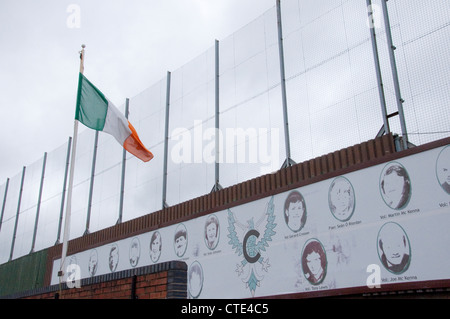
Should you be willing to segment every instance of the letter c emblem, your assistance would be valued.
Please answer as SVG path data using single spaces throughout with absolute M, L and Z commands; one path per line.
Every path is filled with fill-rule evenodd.
M 249 238 L 249 237 L 254 236 L 257 238 L 258 238 L 260 234 L 257 230 L 253 229 L 246 233 L 245 237 L 244 235 L 243 246 L 243 253 L 246 260 L 250 263 L 256 263 L 259 259 L 261 255 L 258 253 L 253 257 L 249 256 L 248 252 L 247 251 L 247 242 Z

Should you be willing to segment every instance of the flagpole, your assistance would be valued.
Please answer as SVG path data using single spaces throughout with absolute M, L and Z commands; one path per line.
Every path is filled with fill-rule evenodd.
M 78 130 L 78 122 L 75 118 L 74 123 L 74 129 L 72 143 L 72 149 L 70 169 L 69 176 L 69 183 L 68 188 L 66 208 L 64 230 L 62 250 L 60 266 L 60 269 L 58 273 L 60 285 L 60 292 L 61 290 L 61 284 L 63 280 L 65 260 L 67 255 L 69 236 L 70 238 L 70 228 L 71 212 L 72 192 L 73 186 L 74 170 L 76 154 L 76 150 Z M 80 53 L 80 73 L 83 74 L 84 70 L 84 50 L 85 46 L 83 43 Z

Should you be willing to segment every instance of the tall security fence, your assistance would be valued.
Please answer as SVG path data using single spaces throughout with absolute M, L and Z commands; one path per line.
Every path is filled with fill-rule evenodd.
M 148 163 L 144 163 L 124 151 L 111 136 L 86 129 L 79 132 L 75 166 L 70 239 L 139 217 L 231 185 L 340 149 L 389 133 L 399 134 L 398 149 L 413 147 L 450 136 L 450 83 L 450 3 L 446 0 L 413 1 L 409 0 L 281 0 L 261 16 L 225 39 L 217 41 L 205 52 L 134 97 L 127 99 L 120 107 L 134 125 L 144 143 L 156 157 Z M 67 180 L 72 138 L 0 185 L 0 264 L 62 242 Z

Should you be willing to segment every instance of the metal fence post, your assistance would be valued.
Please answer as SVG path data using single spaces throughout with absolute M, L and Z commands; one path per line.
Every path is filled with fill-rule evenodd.
M 3 200 L 1 212 L 0 217 L 0 232 L 2 226 L 4 213 L 6 202 L 7 196 L 9 185 L 9 178 L 7 178 Z
M 94 148 L 93 152 L 93 156 L 91 172 L 90 186 L 89 193 L 88 205 L 86 223 L 86 228 L 84 234 L 84 235 L 89 234 L 89 230 L 91 213 L 92 203 L 93 191 L 95 176 L 95 171 L 97 152 L 99 131 L 95 131 Z
M 23 191 L 23 187 L 26 169 L 25 165 L 23 168 L 21 180 L 21 184 L 20 188 L 19 193 L 17 208 L 15 223 L 13 234 L 9 259 L 8 261 L 10 261 L 12 260 L 15 243 L 17 229 L 19 217 L 21 202 L 22 195 Z
M 45 172 L 47 157 L 47 152 L 44 153 L 42 171 L 40 185 L 36 212 L 35 223 L 33 233 L 32 243 L 30 253 L 34 252 L 37 230 L 39 218 L 42 194 L 44 182 Z
M 220 120 L 219 122 L 220 112 L 220 103 L 219 94 L 220 86 L 219 61 L 220 63 L 219 56 L 219 42 L 217 39 L 215 42 L 215 182 L 213 187 L 212 192 L 217 191 L 222 189 L 222 186 L 220 185 L 219 172 L 219 150 L 220 150 L 219 146 L 220 141 L 219 136 L 219 126 Z
M 163 209 L 167 207 L 168 207 L 166 200 L 167 184 L 167 172 L 168 152 L 169 130 L 169 118 L 170 96 L 171 73 L 168 70 L 167 75 L 166 101 L 165 124 L 165 130 L 164 149 L 163 178 L 162 201 L 162 207 Z
M 72 141 L 72 137 L 69 137 L 67 150 L 65 170 L 63 182 L 63 187 L 61 199 L 60 212 L 59 221 L 58 225 L 57 238 L 55 244 L 56 245 L 60 243 L 60 239 L 62 226 L 63 216 L 64 211 L 65 199 L 67 183 L 70 161 L 71 147 Z
M 395 92 L 398 111 L 402 133 L 402 137 L 403 149 L 408 149 L 408 137 L 405 120 L 403 109 L 403 105 L 404 101 L 401 96 L 398 74 L 394 52 L 396 48 L 393 44 L 392 36 L 391 31 L 388 11 L 386 2 L 388 0 L 381 0 L 386 34 L 386 37 L 388 46 L 389 56 L 394 85 Z
M 379 57 L 376 36 L 375 27 L 372 20 L 373 8 L 371 0 L 366 0 L 369 22 L 369 26 L 371 38 L 372 48 L 374 59 L 375 68 L 378 86 L 378 90 L 381 107 L 382 114 L 383 118 L 383 126 L 378 134 L 378 136 L 385 134 L 389 134 L 390 130 L 389 121 L 387 112 L 386 103 L 383 84 Z
M 291 159 L 290 146 L 289 127 L 288 122 L 287 103 L 286 90 L 285 67 L 284 59 L 283 38 L 282 30 L 281 9 L 281 5 L 280 0 L 276 0 L 277 15 L 278 37 L 279 56 L 280 68 L 281 84 L 282 102 L 283 112 L 284 128 L 285 144 L 286 158 L 282 166 L 283 167 L 287 167 L 296 163 Z
M 118 224 L 122 222 L 123 211 L 124 195 L 125 180 L 126 160 L 126 154 L 127 150 L 123 149 L 122 161 L 121 182 L 120 198 L 119 205 L 119 216 L 116 224 Z M 128 120 L 129 112 L 129 98 L 126 98 L 125 111 L 125 116 Z

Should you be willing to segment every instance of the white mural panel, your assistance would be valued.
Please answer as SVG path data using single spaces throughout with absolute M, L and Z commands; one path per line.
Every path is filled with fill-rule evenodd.
M 450 146 L 434 149 L 332 178 L 216 212 L 69 256 L 71 262 L 78 265 L 83 278 L 174 260 L 183 260 L 188 266 L 188 294 L 190 298 L 244 298 L 367 286 L 373 287 L 401 283 L 450 279 L 450 233 L 447 228 L 450 223 Z M 52 285 L 60 282 L 57 276 L 60 260 L 56 260 L 53 266 Z

